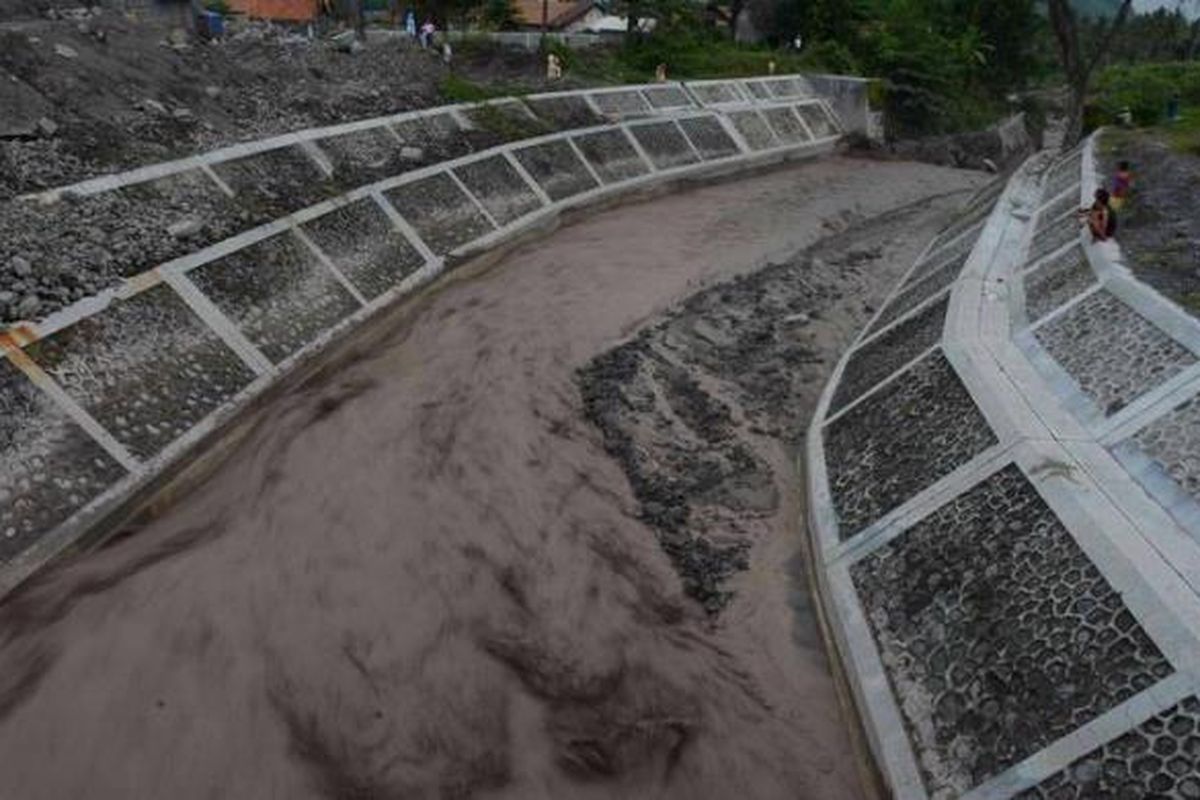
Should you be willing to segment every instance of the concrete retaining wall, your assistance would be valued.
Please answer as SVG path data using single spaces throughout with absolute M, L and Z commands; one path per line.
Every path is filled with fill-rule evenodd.
M 0 594 L 7 591 L 186 456 L 189 449 L 295 366 L 376 312 L 459 262 L 544 225 L 564 211 L 683 178 L 711 176 L 830 151 L 841 134 L 836 116 L 794 76 L 769 81 L 663 85 L 544 95 L 477 106 L 455 106 L 288 135 L 78 184 L 32 200 L 59 203 L 61 226 L 85 226 L 111 237 L 124 224 L 151 232 L 119 257 L 126 280 L 38 321 L 11 326 L 0 338 Z M 187 225 L 187 236 L 166 234 Z
M 869 135 L 872 130 L 871 114 L 868 102 L 868 79 L 845 76 L 808 74 L 803 77 L 815 93 L 826 98 L 835 112 L 842 121 L 847 131 Z
M 1093 244 L 1074 214 L 1099 184 L 1093 142 L 1053 160 L 1042 154 L 1026 162 L 1008 183 L 995 185 L 929 247 L 838 366 L 825 392 L 807 442 L 811 533 L 821 599 L 880 770 L 898 798 L 1186 798 L 1200 795 L 1200 356 L 1200 322 L 1133 278 L 1114 243 Z

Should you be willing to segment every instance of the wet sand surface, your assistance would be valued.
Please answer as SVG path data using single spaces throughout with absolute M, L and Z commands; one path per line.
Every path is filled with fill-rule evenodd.
M 466 270 L 378 322 L 382 332 L 312 380 L 255 412 L 253 429 L 210 479 L 145 528 L 44 575 L 0 606 L 0 798 L 848 798 L 861 796 L 854 761 L 797 560 L 803 510 L 801 485 L 789 453 L 838 354 L 895 278 L 982 176 L 919 165 L 834 158 L 602 213 L 516 251 L 488 271 Z M 809 354 L 787 381 L 795 401 L 766 400 L 774 380 L 739 380 L 739 368 L 679 350 L 672 364 L 728 408 L 721 429 L 741 442 L 761 469 L 751 503 L 739 492 L 690 497 L 691 524 L 720 544 L 740 536 L 747 567 L 723 574 L 718 591 L 732 594 L 708 610 L 662 545 L 662 521 L 630 487 L 639 463 L 672 456 L 633 435 L 641 460 L 612 458 L 612 430 L 580 397 L 588 367 L 700 289 L 768 265 L 808 281 L 820 314 L 792 318 Z M 670 433 L 670 424 L 643 424 L 610 395 L 607 406 L 623 429 Z M 711 313 L 711 299 L 670 316 Z M 707 425 L 676 405 L 694 433 Z

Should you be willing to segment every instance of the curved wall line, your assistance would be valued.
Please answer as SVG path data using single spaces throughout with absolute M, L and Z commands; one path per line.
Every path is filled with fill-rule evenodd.
M 393 120 L 280 137 L 266 144 L 231 148 L 194 159 L 72 187 L 67 204 L 156 181 L 164 193 L 193 190 L 195 181 L 258 212 L 221 239 L 190 248 L 35 323 L 19 324 L 0 335 L 0 503 L 0 594 L 8 591 L 64 548 L 90 534 L 193 453 L 200 442 L 236 417 L 248 403 L 372 315 L 459 263 L 545 227 L 566 212 L 684 180 L 722 175 L 830 152 L 841 135 L 841 124 L 821 99 L 743 99 L 718 109 L 674 107 L 685 86 L 634 88 L 657 108 L 653 114 L 518 139 L 342 189 L 334 180 L 346 155 L 329 141 L 366 131 L 393 138 L 385 152 L 398 151 L 404 135 Z M 529 98 L 525 114 L 557 107 L 566 118 L 592 102 L 589 95 L 559 94 Z M 473 108 L 453 107 L 403 117 L 409 123 L 464 118 Z M 780 94 L 802 88 L 795 79 L 782 79 Z

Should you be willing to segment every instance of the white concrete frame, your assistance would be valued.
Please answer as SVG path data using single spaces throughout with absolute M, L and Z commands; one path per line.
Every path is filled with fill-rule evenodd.
M 928 798 L 915 753 L 849 574 L 852 564 L 1007 464 L 1015 462 L 1172 664 L 1176 673 L 961 796 L 966 800 L 1001 800 L 1030 788 L 1092 750 L 1200 690 L 1200 505 L 1126 439 L 1200 391 L 1200 366 L 1193 367 L 1142 396 L 1108 420 L 1099 415 L 1065 372 L 1034 342 L 1025 312 L 1023 276 L 1071 247 L 1081 247 L 1097 277 L 1095 285 L 1033 325 L 1042 326 L 1092 292 L 1109 291 L 1175 341 L 1200 356 L 1200 322 L 1142 283 L 1124 265 L 1116 243 L 1095 244 L 1085 235 L 1028 265 L 1024 258 L 1042 211 L 1066 193 L 1043 199 L 1042 184 L 1050 165 L 1045 154 L 1033 157 L 1013 177 L 998 200 L 951 292 L 941 347 L 1000 442 L 891 511 L 846 542 L 840 541 L 826 472 L 823 429 L 844 412 L 827 418 L 830 402 L 849 359 L 861 347 L 933 302 L 928 300 L 869 337 L 864 332 L 841 359 L 823 393 L 810 428 L 804 455 L 810 502 L 808 523 L 817 563 L 817 586 L 879 769 L 897 798 Z M 1082 206 L 1099 183 L 1093 136 L 1082 148 L 1081 181 L 1067 190 L 1078 192 Z M 931 257 L 932 241 L 912 269 Z M 888 299 L 906 288 L 907 274 Z M 880 382 L 886 384 L 916 360 Z
M 698 161 L 656 170 L 631 133 L 629 122 L 559 132 L 506 144 L 364 185 L 152 268 L 94 296 L 80 300 L 37 323 L 21 323 L 0 334 L 0 358 L 6 358 L 124 468 L 128 474 L 0 569 L 0 597 L 86 533 L 109 512 L 155 480 L 166 468 L 178 462 L 201 441 L 297 365 L 309 359 L 383 309 L 441 275 L 448 264 L 476 256 L 550 222 L 567 211 L 683 177 L 709 177 L 830 153 L 840 137 L 834 136 L 756 151 L 749 150 L 720 111 L 690 108 L 653 117 L 674 125 Z M 105 310 L 111 303 L 126 300 L 164 282 L 257 376 L 246 388 L 152 458 L 140 460 L 132 455 L 24 353 L 24 347 Z M 192 270 L 274 236 L 293 236 L 314 254 L 319 265 L 351 293 L 359 309 L 276 365 L 187 277 Z M 303 224 L 359 200 L 379 206 L 398 232 L 422 255 L 425 264 L 394 287 L 369 302 L 322 249 L 302 229 Z M 299 145 L 325 175 L 330 162 L 320 148 L 320 138 L 379 127 L 389 130 L 391 121 L 460 111 L 463 107 L 445 107 L 293 134 L 85 182 L 38 196 L 34 201 L 54 202 L 65 192 L 93 194 L 200 168 L 227 194 L 234 194 L 211 170 L 211 165 L 284 146 Z M 383 193 L 440 173 L 448 176 L 495 229 L 458 247 L 444 258 L 436 256 L 407 219 L 386 198 Z M 495 157 L 504 157 L 539 200 L 540 208 L 500 226 L 471 191 L 453 173 L 457 167 Z M 598 183 L 595 188 L 560 201 L 552 201 L 513 155 L 517 149 L 563 140 Z M 573 140 L 596 131 L 618 131 L 629 141 L 647 168 L 645 175 L 605 184 Z M 674 120 L 698 117 L 715 119 L 730 136 L 737 151 L 726 157 L 702 160 L 694 143 Z M 757 107 L 786 108 L 810 101 L 762 103 Z

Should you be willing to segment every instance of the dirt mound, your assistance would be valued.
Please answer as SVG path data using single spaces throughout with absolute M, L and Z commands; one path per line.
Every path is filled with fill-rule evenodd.
M 0 24 L 0 96 L 20 111 L 0 129 L 0 198 L 57 186 L 102 174 L 200 152 L 223 145 L 313 127 L 427 107 L 445 102 L 438 89 L 449 72 L 436 53 L 418 48 L 411 40 L 383 31 L 370 31 L 365 48 L 351 55 L 320 38 L 311 41 L 301 32 L 255 24 L 219 43 L 192 42 L 183 47 L 167 46 L 178 19 L 160 16 L 138 19 L 122 14 L 98 11 L 62 19 Z M 481 54 L 463 60 L 461 68 L 486 81 L 524 79 L 536 84 L 537 59 L 523 54 Z

